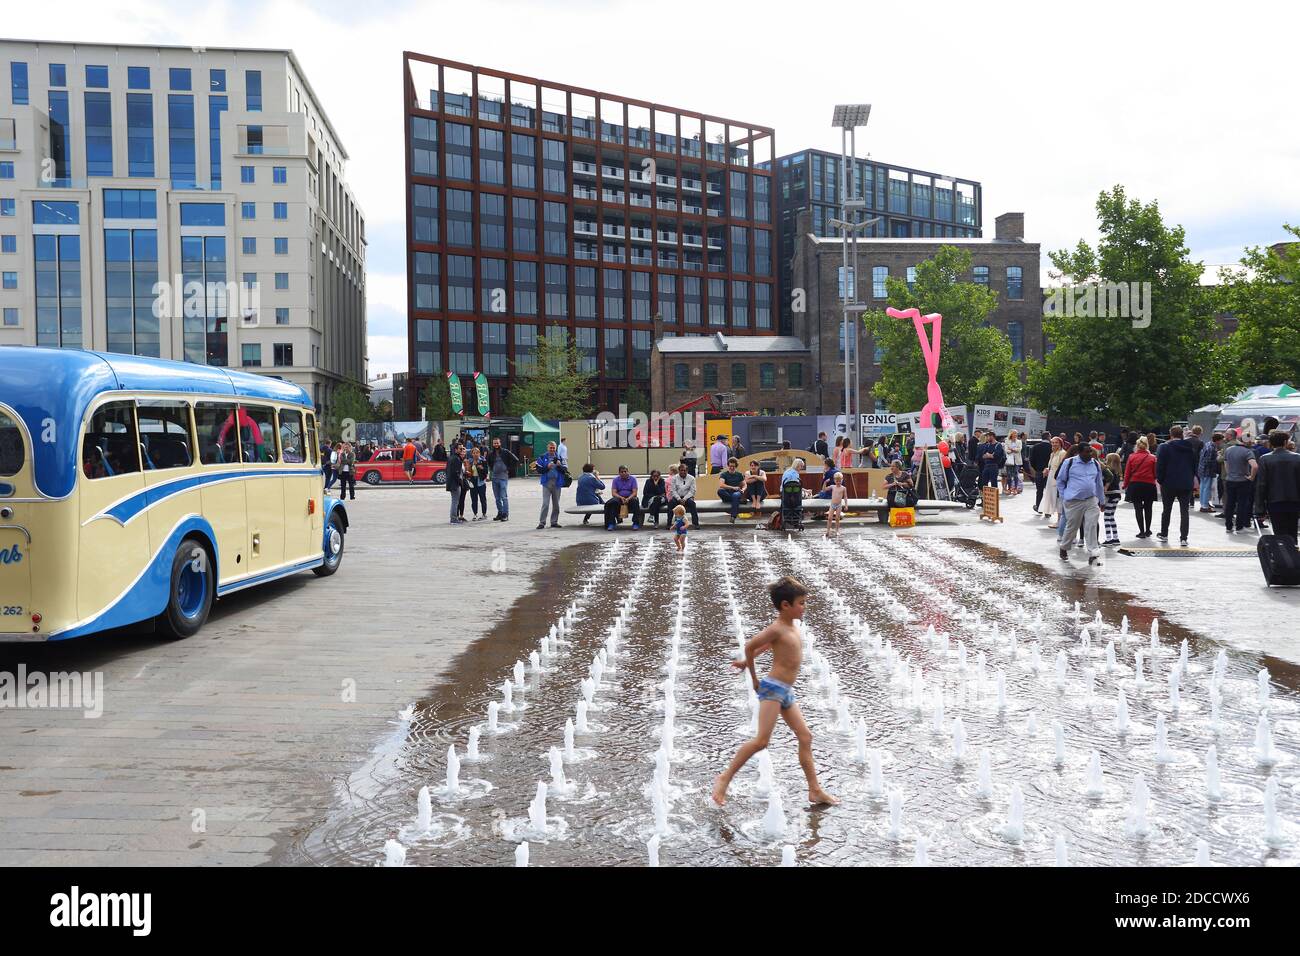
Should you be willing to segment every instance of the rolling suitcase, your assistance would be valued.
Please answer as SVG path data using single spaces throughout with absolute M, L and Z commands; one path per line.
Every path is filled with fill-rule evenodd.
M 1300 586 L 1300 552 L 1290 540 L 1271 534 L 1263 534 L 1256 547 L 1267 586 Z

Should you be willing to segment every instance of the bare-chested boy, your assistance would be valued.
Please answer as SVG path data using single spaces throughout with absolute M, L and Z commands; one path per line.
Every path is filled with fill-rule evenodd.
M 716 804 L 723 805 L 730 782 L 742 766 L 757 752 L 766 748 L 779 713 L 797 737 L 799 761 L 807 779 L 810 802 L 814 804 L 835 804 L 839 801 L 822 789 L 816 775 L 812 750 L 812 735 L 796 703 L 793 687 L 801 665 L 802 650 L 800 636 L 793 622 L 803 618 L 808 589 L 795 579 L 786 575 L 767 589 L 777 612 L 777 619 L 745 644 L 745 659 L 732 661 L 732 667 L 749 670 L 759 701 L 758 730 L 754 737 L 741 746 L 728 767 L 715 781 L 712 797 Z M 773 660 L 767 676 L 759 681 L 754 666 L 755 657 L 770 647 Z

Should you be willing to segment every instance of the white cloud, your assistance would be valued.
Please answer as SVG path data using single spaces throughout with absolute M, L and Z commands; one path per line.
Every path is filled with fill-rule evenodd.
M 832 0 L 806 7 L 773 0 L 753 0 L 741 9 L 725 4 L 568 0 L 477 0 L 473 3 L 419 2 L 214 2 L 178 10 L 173 0 L 125 0 L 111 4 L 65 0 L 56 21 L 40 5 L 7 3 L 5 33 L 26 38 L 293 48 L 351 156 L 347 177 L 373 230 L 402 230 L 404 211 L 401 53 L 407 49 L 775 127 L 778 153 L 811 146 L 839 149 L 839 138 L 828 123 L 834 102 L 871 101 L 875 107 L 858 149 L 877 159 L 980 180 L 984 189 L 986 235 L 1000 211 L 1025 211 L 1027 234 L 1049 250 L 1096 238 L 1095 201 L 1098 191 L 1121 182 L 1134 197 L 1159 200 L 1166 221 L 1186 223 L 1193 256 L 1222 261 L 1243 245 L 1283 240 L 1281 224 L 1300 208 L 1300 125 L 1294 122 L 1296 7 L 1262 2 L 1155 4 L 1101 0 L 1083 6 L 1014 0 L 983 9 L 953 0 L 933 0 L 920 10 Z M 382 243 L 371 249 L 369 292 L 372 302 L 405 315 L 405 265 L 400 244 Z M 371 364 L 394 350 L 372 335 Z

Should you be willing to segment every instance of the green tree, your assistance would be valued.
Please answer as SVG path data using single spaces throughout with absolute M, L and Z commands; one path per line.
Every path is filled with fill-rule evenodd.
M 375 411 L 365 393 L 359 386 L 349 383 L 339 387 L 334 392 L 326 421 L 329 435 L 349 441 L 355 441 L 355 431 L 350 429 L 349 423 L 376 421 Z
M 439 376 L 430 382 L 424 391 L 422 397 L 426 421 L 437 423 L 458 418 L 452 407 L 449 389 L 445 377 Z
M 1016 404 L 1023 389 L 1019 377 L 1020 364 L 1014 360 L 1010 341 L 1004 331 L 984 323 L 997 306 L 997 295 L 985 286 L 962 279 L 971 272 L 971 256 L 968 251 L 945 245 L 931 259 L 918 263 L 912 290 L 903 279 L 891 276 L 886 283 L 889 306 L 899 309 L 918 308 L 922 314 L 942 314 L 942 348 L 938 380 L 948 404 Z M 902 411 L 920 410 L 926 403 L 929 378 L 913 322 L 889 317 L 882 309 L 864 313 L 863 320 L 881 354 L 881 377 L 872 390 L 891 409 Z M 925 326 L 928 336 L 934 326 Z
M 587 417 L 593 373 L 581 370 L 581 354 L 575 342 L 565 333 L 560 337 L 543 336 L 538 338 L 532 361 L 526 363 L 512 362 L 517 379 L 507 395 L 506 405 L 511 414 L 521 416 L 528 411 L 540 419 L 568 420 Z
M 1241 260 L 1242 270 L 1221 269 L 1217 305 L 1237 319 L 1238 325 L 1229 342 L 1233 365 L 1241 372 L 1242 386 L 1285 383 L 1300 387 L 1300 241 L 1295 241 L 1273 248 L 1249 247 Z M 1285 230 L 1300 240 L 1300 227 L 1287 224 Z
M 650 406 L 651 402 L 650 397 L 636 385 L 632 385 L 627 391 L 623 400 L 630 413 L 639 411 L 648 415 L 651 410 Z
M 1029 378 L 1030 401 L 1048 413 L 1086 419 L 1107 419 L 1131 425 L 1167 424 L 1205 403 L 1223 398 L 1233 389 L 1233 374 L 1224 349 L 1217 344 L 1211 303 L 1200 287 L 1201 265 L 1190 261 L 1182 226 L 1165 226 L 1157 204 L 1128 198 L 1122 185 L 1101 193 L 1096 204 L 1101 237 L 1095 249 L 1081 239 L 1074 249 L 1049 253 L 1056 274 L 1070 286 L 1101 282 L 1150 283 L 1149 320 L 1120 317 L 1046 315 L 1044 333 L 1054 347 L 1041 364 L 1031 363 Z

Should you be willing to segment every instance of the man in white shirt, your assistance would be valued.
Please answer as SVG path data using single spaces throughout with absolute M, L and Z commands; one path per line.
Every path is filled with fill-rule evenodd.
M 670 515 L 677 505 L 681 504 L 690 516 L 693 528 L 699 529 L 699 522 L 695 499 L 696 491 L 696 479 L 689 472 L 685 463 L 679 465 L 676 473 L 671 477 L 668 488 L 669 498 L 667 507 Z M 669 521 L 668 527 L 671 531 L 673 522 Z
M 568 449 L 563 438 L 561 438 L 557 448 L 556 454 L 562 465 L 566 468 L 568 467 Z

